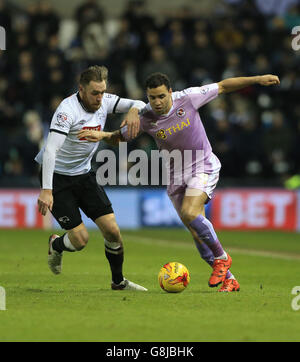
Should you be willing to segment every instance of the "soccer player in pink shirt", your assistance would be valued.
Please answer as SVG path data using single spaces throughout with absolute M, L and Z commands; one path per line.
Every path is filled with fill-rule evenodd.
M 202 258 L 211 266 L 213 270 L 208 283 L 210 287 L 216 287 L 221 284 L 219 291 L 224 292 L 240 291 L 240 287 L 238 282 L 230 271 L 232 260 L 229 254 L 223 249 L 212 224 L 205 216 L 205 205 L 211 198 L 218 181 L 221 165 L 219 160 L 213 153 L 198 111 L 203 105 L 216 98 L 219 94 L 232 92 L 256 84 L 264 86 L 276 85 L 280 83 L 279 78 L 274 75 L 267 75 L 248 77 L 239 77 L 226 79 L 220 82 L 173 92 L 168 77 L 161 73 L 155 73 L 146 78 L 146 91 L 149 102 L 140 113 L 140 130 L 136 129 L 130 136 L 145 132 L 155 139 L 158 149 L 171 153 L 176 151 L 183 157 L 178 161 L 170 162 L 170 158 L 166 159 L 166 166 L 171 179 L 167 187 L 168 195 L 182 221 L 192 234 L 197 248 Z M 77 137 L 85 137 L 89 141 L 96 142 L 102 139 L 115 144 L 123 140 L 130 140 L 126 126 L 115 132 L 81 131 Z

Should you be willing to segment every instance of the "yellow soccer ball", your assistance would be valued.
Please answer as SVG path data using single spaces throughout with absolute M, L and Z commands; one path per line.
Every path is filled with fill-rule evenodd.
M 190 277 L 188 269 L 182 264 L 178 262 L 169 262 L 163 266 L 159 272 L 158 277 L 159 284 L 162 289 L 167 292 L 172 293 L 177 293 L 181 292 L 186 289 L 190 281 Z

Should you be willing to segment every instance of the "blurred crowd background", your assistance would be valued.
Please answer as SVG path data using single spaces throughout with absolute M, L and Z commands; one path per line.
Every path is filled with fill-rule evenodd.
M 298 0 L 272 1 L 256 0 L 218 0 L 218 5 L 208 14 L 195 13 L 189 6 L 189 0 L 185 1 L 183 6 L 158 19 L 147 10 L 151 5 L 150 1 L 127 1 L 122 14 L 117 18 L 111 19 L 106 13 L 101 0 L 84 0 L 74 8 L 73 16 L 66 18 L 48 0 L 34 1 L 25 6 L 21 2 L 0 0 L 0 25 L 5 28 L 7 49 L 0 53 L 0 187 L 29 187 L 38 186 L 37 176 L 38 170 L 34 157 L 44 142 L 53 113 L 63 98 L 77 91 L 78 73 L 92 64 L 106 65 L 109 69 L 109 91 L 123 97 L 146 100 L 143 82 L 148 74 L 158 71 L 168 74 L 175 90 L 216 82 L 229 77 L 275 74 L 282 80 L 280 86 L 270 88 L 254 86 L 238 92 L 220 96 L 199 111 L 215 153 L 220 159 L 223 166 L 219 185 L 227 186 L 280 186 L 288 176 L 300 173 L 300 105 L 298 101 L 300 88 L 300 74 L 299 70 L 300 52 L 292 49 L 292 28 L 300 25 L 300 4 Z M 154 141 L 146 135 L 142 135 L 128 146 L 128 151 L 137 147 L 144 149 L 148 154 L 156 147 Z M 123 117 L 114 116 L 108 118 L 107 129 L 117 129 Z

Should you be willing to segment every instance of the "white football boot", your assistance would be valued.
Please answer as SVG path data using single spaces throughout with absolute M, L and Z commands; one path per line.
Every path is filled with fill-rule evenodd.
M 112 282 L 111 285 L 111 289 L 116 290 L 131 290 L 141 291 L 145 291 L 149 290 L 145 288 L 144 287 L 134 283 L 126 279 L 124 279 L 121 283 L 117 284 L 116 284 Z
M 62 254 L 64 253 L 60 253 L 53 249 L 52 246 L 53 241 L 58 237 L 59 237 L 59 235 L 53 234 L 49 236 L 49 241 L 48 260 L 48 265 L 51 271 L 56 275 L 61 273 L 62 267 Z

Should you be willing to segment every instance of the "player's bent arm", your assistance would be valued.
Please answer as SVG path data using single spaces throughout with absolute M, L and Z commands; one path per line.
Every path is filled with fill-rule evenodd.
M 263 76 L 241 77 L 229 78 L 222 81 L 218 83 L 219 88 L 218 93 L 219 94 L 232 92 L 252 85 L 258 84 L 264 86 L 278 85 L 280 82 L 278 76 L 274 75 L 261 75 Z

